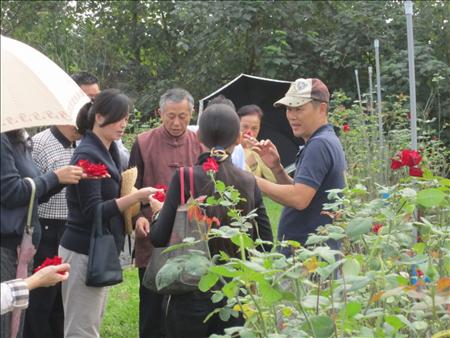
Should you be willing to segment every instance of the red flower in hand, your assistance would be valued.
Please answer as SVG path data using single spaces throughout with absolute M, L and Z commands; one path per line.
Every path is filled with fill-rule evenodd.
M 156 193 L 152 195 L 152 197 L 160 202 L 164 202 L 166 197 L 165 192 L 161 192 L 160 191 L 156 192 Z
M 350 126 L 348 124 L 344 124 L 342 127 L 343 132 L 349 132 L 350 130 Z
M 162 184 L 159 184 L 159 183 L 155 185 L 156 190 L 157 189 L 161 189 L 165 191 L 163 192 L 167 192 L 168 188 L 166 185 Z
M 422 270 L 418 269 L 416 269 L 417 276 L 420 277 L 418 278 L 424 277 L 424 272 Z
M 218 172 L 219 166 L 218 164 L 213 158 L 209 157 L 203 164 L 202 166 L 204 171 L 207 172 L 209 171 Z
M 373 225 L 372 228 L 372 232 L 375 232 L 373 233 L 378 234 L 381 229 L 383 226 L 383 224 L 379 223 L 377 223 Z
M 35 269 L 34 272 L 36 272 L 47 266 L 55 265 L 59 265 L 62 264 L 62 258 L 59 256 L 54 256 L 53 258 L 49 258 L 47 257 L 42 264 Z M 63 275 L 66 273 L 64 272 L 58 272 L 59 274 Z
M 164 190 L 161 192 L 157 192 L 151 196 L 153 197 L 153 198 L 161 202 L 164 202 L 166 197 L 166 193 L 168 189 L 168 188 L 166 185 L 157 183 L 155 186 L 156 189 L 160 189 Z
M 85 173 L 89 176 L 94 177 L 102 177 L 108 175 L 108 169 L 106 165 L 102 164 L 94 164 L 87 160 L 80 160 L 75 164 L 78 166 L 82 168 Z

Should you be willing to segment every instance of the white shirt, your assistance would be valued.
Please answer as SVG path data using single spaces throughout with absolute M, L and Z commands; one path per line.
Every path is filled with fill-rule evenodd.
M 1 283 L 1 315 L 2 315 L 15 309 L 23 309 L 28 306 L 29 292 L 26 282 L 22 279 L 17 279 L 15 280 L 7 281 Z

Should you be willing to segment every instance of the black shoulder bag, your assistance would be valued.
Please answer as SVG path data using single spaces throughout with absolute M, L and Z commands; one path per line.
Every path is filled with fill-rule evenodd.
M 114 237 L 109 230 L 103 223 L 102 216 L 102 205 L 98 204 L 94 218 L 94 223 L 90 240 L 89 257 L 88 261 L 86 281 L 85 284 L 92 287 L 101 287 L 114 285 L 122 282 L 123 278 L 122 271 L 117 246 Z

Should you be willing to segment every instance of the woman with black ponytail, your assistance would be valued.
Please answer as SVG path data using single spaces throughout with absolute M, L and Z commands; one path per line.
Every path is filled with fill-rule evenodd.
M 213 158 L 218 164 L 217 179 L 236 188 L 243 199 L 236 207 L 245 215 L 255 209 L 257 216 L 254 220 L 253 228 L 250 235 L 255 239 L 259 236 L 262 240 L 273 241 L 273 236 L 269 220 L 267 216 L 261 193 L 253 175 L 240 169 L 232 163 L 230 155 L 240 139 L 240 123 L 237 114 L 230 106 L 223 104 L 213 104 L 206 109 L 200 117 L 198 134 L 201 142 L 211 151 L 200 155 L 194 170 L 194 198 L 204 195 L 213 196 L 215 187 L 210 177 L 203 169 L 203 164 Z M 216 313 L 204 323 L 205 318 L 215 309 L 225 306 L 225 300 L 215 304 L 211 302 L 212 292 L 203 293 L 197 290 L 186 294 L 178 295 L 171 295 L 168 299 L 166 312 L 167 334 L 169 338 L 189 338 L 208 337 L 213 334 L 224 334 L 224 328 L 243 325 L 242 318 L 231 317 L 227 322 L 222 321 Z M 150 239 L 154 247 L 165 247 L 169 241 L 175 218 L 177 208 L 180 204 L 181 196 L 179 171 L 177 170 L 172 179 L 163 205 L 158 201 L 151 197 L 150 201 L 154 213 L 160 211 L 158 216 L 151 226 Z M 222 251 L 233 257 L 238 257 L 237 247 L 229 240 L 216 238 L 209 241 L 210 255 L 215 255 Z M 231 221 L 226 208 L 219 206 L 207 208 L 206 213 L 207 217 L 217 217 L 222 225 L 229 225 Z M 186 201 L 190 196 L 190 189 L 189 178 L 186 176 L 184 193 Z
M 62 294 L 65 317 L 64 326 L 64 337 L 75 337 L 92 338 L 99 337 L 99 331 L 107 294 L 108 287 L 89 287 L 85 285 L 90 240 L 95 212 L 99 204 L 102 209 L 102 215 L 104 223 L 109 225 L 109 229 L 114 236 L 119 253 L 123 249 L 124 239 L 124 230 L 122 213 L 129 207 L 138 202 L 148 203 L 148 196 L 159 190 L 150 187 L 137 190 L 128 195 L 119 198 L 120 192 L 121 169 L 119 152 L 115 141 L 121 138 L 124 134 L 132 106 L 130 99 L 118 89 L 108 89 L 103 91 L 98 95 L 93 103 L 88 103 L 80 112 L 77 119 L 77 126 L 80 133 L 83 137 L 72 158 L 71 163 L 76 165 L 81 160 L 93 164 L 106 166 L 109 177 L 101 179 L 81 181 L 77 186 L 68 187 L 67 192 L 68 217 L 65 231 L 60 242 L 59 253 L 63 260 L 71 265 L 71 272 L 68 280 L 62 287 Z
M 23 128 L 6 132 L 1 134 L 1 157 L 0 161 L 1 172 L 0 177 L 1 199 L 0 203 L 1 213 L 0 229 L 1 233 L 0 255 L 1 267 L 1 282 L 16 278 L 17 262 L 17 249 L 21 242 L 23 235 L 28 207 L 31 194 L 31 185 L 23 178 L 27 177 L 32 178 L 36 186 L 36 204 L 46 202 L 55 194 L 61 191 L 66 184 L 77 184 L 84 174 L 80 167 L 69 165 L 43 175 L 33 162 L 31 153 L 32 145 L 31 139 Z M 41 231 L 37 210 L 37 204 L 33 209 L 32 219 L 33 233 L 33 243 L 36 249 L 39 243 Z M 11 314 L 1 315 L 1 322 L 0 333 L 2 338 L 10 336 L 10 330 Z M 22 337 L 22 323 L 19 330 L 18 337 Z

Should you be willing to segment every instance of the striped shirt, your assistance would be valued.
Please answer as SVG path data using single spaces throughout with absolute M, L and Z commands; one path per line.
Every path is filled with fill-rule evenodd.
M 14 309 L 23 309 L 28 306 L 29 292 L 28 287 L 26 283 L 23 279 L 17 279 L 15 280 L 8 281 L 1 283 L 1 315 L 8 312 L 12 311 Z
M 75 149 L 75 144 L 67 139 L 59 130 L 57 127 L 54 126 L 33 136 L 33 148 L 32 155 L 35 163 L 42 173 L 51 172 L 69 164 Z M 68 214 L 66 199 L 66 190 L 65 188 L 60 192 L 52 196 L 48 202 L 39 204 L 38 214 L 40 218 L 63 220 L 67 219 L 67 212 Z

